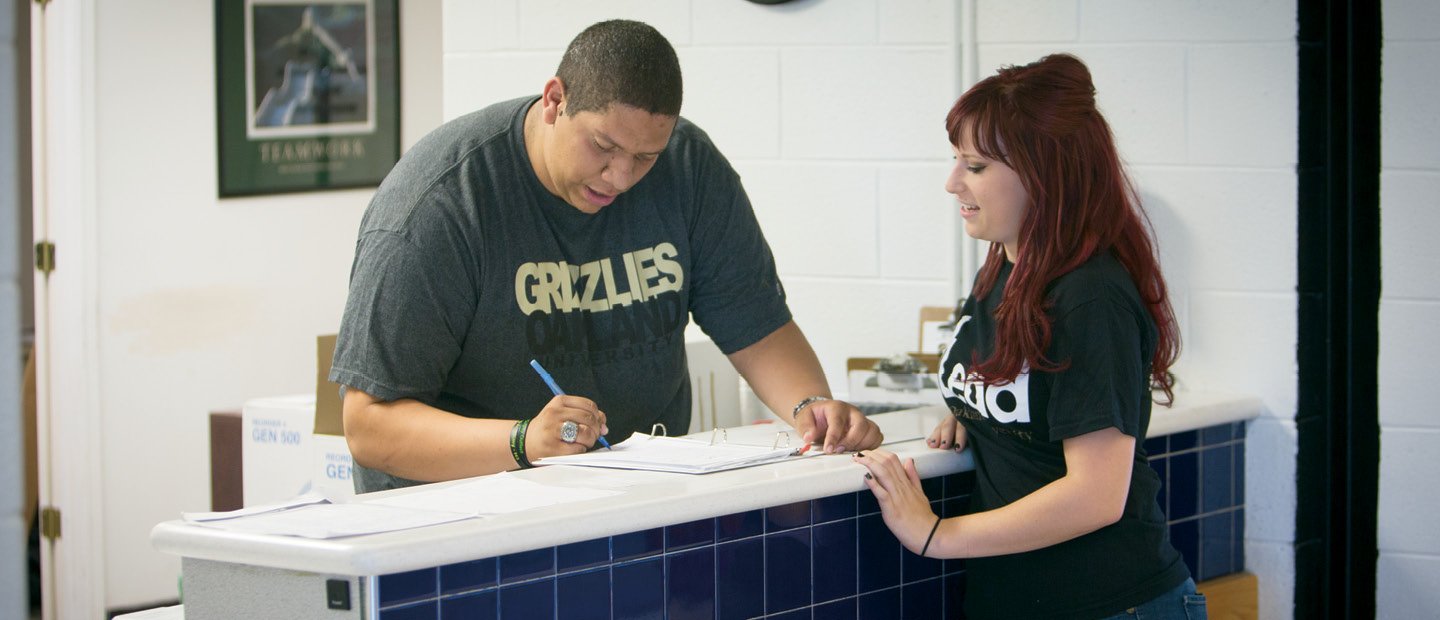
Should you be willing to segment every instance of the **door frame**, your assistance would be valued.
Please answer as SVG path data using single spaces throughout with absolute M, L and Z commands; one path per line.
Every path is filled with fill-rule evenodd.
M 56 268 L 47 276 L 37 272 L 35 284 L 37 434 L 41 507 L 59 508 L 62 518 L 59 538 L 41 542 L 43 617 L 47 620 L 105 617 L 105 587 L 101 435 L 104 431 L 98 376 L 97 264 L 96 107 L 95 0 L 73 0 L 32 4 L 31 21 L 33 204 L 35 239 L 56 244 Z

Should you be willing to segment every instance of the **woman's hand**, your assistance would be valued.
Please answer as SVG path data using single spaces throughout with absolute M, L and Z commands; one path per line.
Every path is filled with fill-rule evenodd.
M 855 454 L 853 460 L 869 469 L 865 482 L 875 495 L 882 511 L 882 517 L 887 526 L 906 549 L 919 555 L 936 522 L 936 517 L 921 487 L 920 480 L 912 459 L 906 461 L 903 465 L 895 455 L 883 450 L 871 450 Z
M 927 438 L 927 445 L 932 448 L 945 449 L 952 449 L 957 453 L 962 451 L 966 446 L 967 435 L 964 428 L 952 414 L 944 417 Z
M 607 433 L 606 417 L 590 399 L 571 395 L 558 395 L 553 398 L 530 423 L 525 438 L 526 458 L 531 461 L 547 457 L 583 453 L 593 446 L 598 437 Z M 562 440 L 563 424 L 568 421 L 577 424 L 576 439 L 572 442 L 566 442 Z

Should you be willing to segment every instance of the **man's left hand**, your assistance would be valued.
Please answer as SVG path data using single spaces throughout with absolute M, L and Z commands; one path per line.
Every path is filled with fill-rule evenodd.
M 796 414 L 794 425 L 806 443 L 814 443 L 823 439 L 823 451 L 828 454 L 857 450 L 865 450 L 877 447 L 883 442 L 883 434 L 875 423 L 867 418 L 854 406 L 844 401 L 830 399 L 819 401 L 806 407 Z

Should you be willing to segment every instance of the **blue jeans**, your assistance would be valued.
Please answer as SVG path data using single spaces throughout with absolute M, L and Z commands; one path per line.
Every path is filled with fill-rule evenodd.
M 1147 602 L 1103 620 L 1121 620 L 1125 619 L 1142 620 L 1206 620 L 1207 616 L 1205 595 L 1196 593 L 1195 581 L 1188 579 L 1174 589 Z

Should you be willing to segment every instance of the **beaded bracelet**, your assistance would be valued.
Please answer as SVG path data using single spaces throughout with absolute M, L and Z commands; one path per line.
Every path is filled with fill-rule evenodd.
M 941 521 L 941 517 L 937 515 L 936 520 L 920 554 L 921 558 L 925 556 Z
M 517 421 L 512 428 L 510 435 L 510 447 L 512 456 L 518 465 L 523 469 L 527 469 L 533 467 L 526 457 L 525 442 L 526 431 L 533 418 Z
M 810 396 L 799 402 L 792 410 L 792 418 L 797 417 L 800 412 L 813 403 L 831 399 L 829 397 L 821 396 Z

